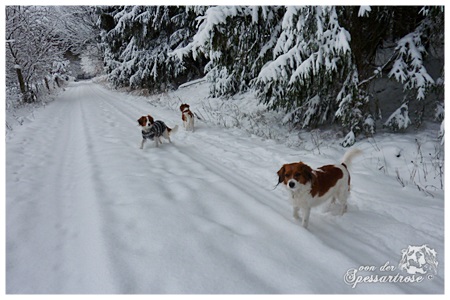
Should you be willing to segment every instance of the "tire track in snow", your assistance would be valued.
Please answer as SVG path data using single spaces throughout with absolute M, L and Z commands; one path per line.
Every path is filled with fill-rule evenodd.
M 50 109 L 46 109 L 43 113 L 45 118 L 48 113 L 51 117 L 45 122 L 48 132 L 41 140 L 35 133 L 42 129 L 42 118 L 38 118 L 26 128 L 19 128 L 18 133 L 21 140 L 19 144 L 7 144 L 7 153 L 14 153 L 15 161 L 7 158 L 6 165 L 6 173 L 11 175 L 7 176 L 6 185 L 6 205 L 7 213 L 6 218 L 7 228 L 6 243 L 7 283 L 11 278 L 20 279 L 7 287 L 7 292 L 35 292 L 44 293 L 49 292 L 54 288 L 58 291 L 62 285 L 61 278 L 54 273 L 62 272 L 60 262 L 63 258 L 63 245 L 61 241 L 67 234 L 67 229 L 63 225 L 62 219 L 66 213 L 65 204 L 55 200 L 59 198 L 60 192 L 47 193 L 48 187 L 53 185 L 56 180 L 66 174 L 61 171 L 67 167 L 66 153 L 67 148 L 66 135 L 62 135 L 58 129 L 63 120 L 67 107 L 55 102 Z M 64 141 L 53 148 L 55 155 L 47 153 L 54 140 Z M 43 180 L 41 173 L 44 168 L 49 175 L 50 181 Z M 30 261 L 30 257 L 42 257 L 37 261 Z M 50 222 L 41 222 L 41 218 L 51 220 Z M 49 257 L 47 253 L 52 253 L 55 258 Z
M 92 120 L 87 120 L 84 107 L 89 101 L 78 87 L 69 87 L 59 100 L 46 108 L 45 115 L 33 122 L 28 130 L 43 139 L 29 137 L 23 152 L 24 168 L 9 167 L 16 170 L 18 184 L 25 181 L 28 188 L 23 189 L 23 194 L 7 182 L 7 190 L 12 189 L 15 193 L 8 202 L 8 223 L 13 230 L 7 234 L 8 247 L 7 260 L 10 267 L 9 278 L 21 276 L 23 283 L 8 287 L 11 292 L 30 292 L 56 293 L 61 292 L 88 293 L 101 290 L 114 292 L 116 285 L 112 276 L 118 273 L 110 271 L 111 265 L 103 240 L 101 215 L 96 200 L 95 188 L 89 174 L 95 174 L 90 156 L 92 140 L 89 130 Z M 30 170 L 34 170 L 34 174 L 26 174 Z M 30 236 L 22 235 L 25 230 Z M 35 257 L 42 259 L 29 261 Z M 23 203 L 19 208 L 16 202 Z

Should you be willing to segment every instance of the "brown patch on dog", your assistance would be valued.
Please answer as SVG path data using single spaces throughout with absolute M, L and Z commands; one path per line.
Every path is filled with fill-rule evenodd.
M 153 124 L 154 122 L 154 120 L 152 116 L 150 115 L 146 115 L 148 116 L 143 116 L 138 119 L 137 122 L 138 122 L 140 126 L 144 127 L 147 126 L 147 122 L 150 122 L 148 123 Z
M 181 104 L 180 107 L 180 111 L 183 112 L 187 109 L 189 110 L 190 106 L 187 104 Z
M 187 104 L 183 104 L 181 105 L 180 106 L 180 110 L 182 113 L 182 120 L 185 121 L 187 120 L 185 119 L 187 119 L 185 114 L 187 114 L 192 118 L 194 117 L 193 113 L 190 110 L 190 106 Z
M 314 180 L 312 186 L 311 193 L 313 197 L 317 195 L 322 196 L 332 188 L 336 185 L 337 181 L 343 177 L 343 173 L 341 169 L 333 165 L 327 165 L 321 167 L 316 170 L 315 174 L 316 180 Z

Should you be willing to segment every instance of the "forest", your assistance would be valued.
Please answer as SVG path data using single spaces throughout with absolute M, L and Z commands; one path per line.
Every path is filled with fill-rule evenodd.
M 412 126 L 418 130 L 425 121 L 444 122 L 444 6 L 174 6 L 6 6 L 6 79 L 7 108 L 38 101 L 54 87 L 71 78 L 85 78 L 104 75 L 112 87 L 133 90 L 145 90 L 152 94 L 175 90 L 183 83 L 203 77 L 209 84 L 211 97 L 231 98 L 241 93 L 252 92 L 268 109 L 285 112 L 285 123 L 298 128 L 312 129 L 336 125 L 347 133 L 343 146 L 350 146 L 358 135 L 372 136 L 380 128 L 395 132 L 401 132 Z M 81 65 L 81 71 L 76 71 L 70 66 L 77 62 Z

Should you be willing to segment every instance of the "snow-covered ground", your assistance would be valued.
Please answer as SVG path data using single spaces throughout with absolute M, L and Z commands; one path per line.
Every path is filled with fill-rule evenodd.
M 282 118 L 281 114 L 267 113 L 246 95 L 248 101 L 225 101 L 207 98 L 207 85 L 203 83 L 188 85 L 175 92 L 149 97 L 140 97 L 109 90 L 96 83 L 89 81 L 73 83 L 53 102 L 35 111 L 32 117 L 8 133 L 6 140 L 6 293 L 218 293 L 285 294 L 308 293 L 444 293 L 444 193 L 440 186 L 444 171 L 439 168 L 444 156 L 434 129 L 395 135 L 380 133 L 373 139 L 363 139 L 355 145 L 365 152 L 351 165 L 352 187 L 348 212 L 342 216 L 336 215 L 334 207 L 313 209 L 307 231 L 294 219 L 287 193 L 281 185 L 274 189 L 278 179 L 276 172 L 283 164 L 301 160 L 313 167 L 338 162 L 346 151 L 327 131 L 302 132 L 288 131 L 278 124 Z M 172 126 L 179 125 L 179 130 L 172 138 L 173 143 L 156 148 L 150 142 L 140 151 L 141 134 L 136 119 L 148 113 Z M 431 263 L 419 266 L 420 258 L 406 272 L 399 267 L 403 248 L 418 256 L 425 254 L 410 246 L 423 246 L 436 252 L 437 274 L 430 269 L 427 274 L 410 274 L 428 268 Z M 181 101 L 186 101 L 203 121 L 197 119 L 195 132 L 184 132 L 178 107 Z

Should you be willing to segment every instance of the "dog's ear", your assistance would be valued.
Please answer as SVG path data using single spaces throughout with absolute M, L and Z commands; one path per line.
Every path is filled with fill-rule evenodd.
M 152 116 L 150 115 L 147 116 L 150 123 L 151 124 L 155 123 L 154 122 L 154 120 Z
M 285 169 L 285 165 L 283 165 L 277 173 L 279 178 L 278 183 L 279 184 L 283 182 L 285 178 L 285 174 L 286 170 Z
M 314 178 L 312 171 L 312 168 L 307 165 L 302 163 L 302 165 L 300 167 L 301 172 L 303 176 L 304 176 L 307 181 L 309 181 L 313 182 Z
M 141 117 L 137 120 L 138 124 L 138 125 L 143 126 L 143 121 L 144 123 L 143 118 L 144 118 L 146 117 Z

